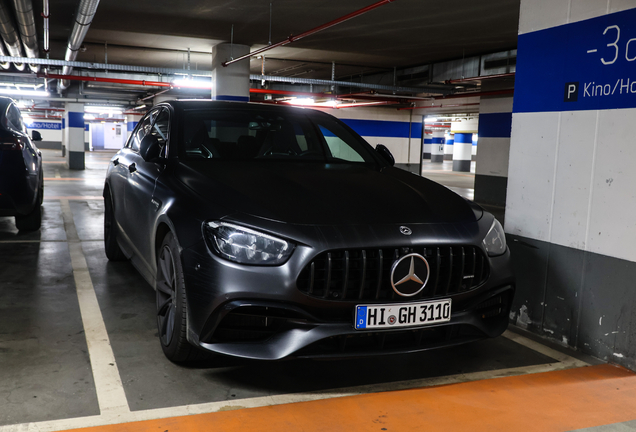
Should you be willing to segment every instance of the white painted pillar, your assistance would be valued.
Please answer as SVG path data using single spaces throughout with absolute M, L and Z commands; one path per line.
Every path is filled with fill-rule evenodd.
M 63 123 L 64 132 L 63 137 L 63 142 L 66 148 L 66 162 L 69 169 L 76 170 L 85 170 L 85 138 L 84 103 L 66 103 L 65 108 Z
M 447 132 L 445 136 L 444 155 L 444 160 L 452 160 L 453 158 L 454 140 L 454 134 Z
M 234 63 L 226 67 L 222 66 L 223 62 L 242 56 L 250 52 L 250 47 L 246 45 L 241 45 L 224 43 L 213 46 L 212 73 L 212 82 L 211 99 L 217 100 L 245 102 L 249 102 L 249 94 L 250 82 L 249 78 L 250 72 L 248 59 Z
M 472 153 L 472 133 L 455 133 L 453 155 L 453 171 L 470 172 Z
M 431 157 L 432 135 L 430 130 L 425 130 L 424 133 L 423 155 L 423 159 L 429 159 L 429 161 Z

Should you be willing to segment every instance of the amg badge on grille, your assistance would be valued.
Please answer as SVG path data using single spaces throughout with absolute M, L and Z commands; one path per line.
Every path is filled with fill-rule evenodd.
M 430 269 L 427 261 L 423 256 L 413 253 L 404 256 L 394 262 L 391 271 L 391 284 L 395 292 L 400 295 L 406 297 L 410 297 L 415 295 L 422 291 L 429 279 Z

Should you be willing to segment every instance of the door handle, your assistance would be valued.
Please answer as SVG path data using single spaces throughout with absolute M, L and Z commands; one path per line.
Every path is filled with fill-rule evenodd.
M 113 160 L 112 163 L 115 167 L 116 166 L 120 163 L 118 158 L 117 158 Z
M 130 164 L 128 168 L 130 173 L 132 173 L 136 171 L 137 171 L 136 166 L 136 165 L 137 164 L 134 163 Z

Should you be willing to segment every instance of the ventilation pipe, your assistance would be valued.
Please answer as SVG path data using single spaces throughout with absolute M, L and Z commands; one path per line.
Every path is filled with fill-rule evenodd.
M 7 55 L 6 50 L 4 46 L 0 40 L 0 54 L 1 56 L 5 56 Z M 0 64 L 0 68 L 7 70 L 10 68 L 10 63 L 8 62 L 3 62 L 1 63 Z
M 25 52 L 27 57 L 32 58 L 38 58 L 38 48 L 36 28 L 33 11 L 33 6 L 31 0 L 14 0 L 14 4 L 18 26 Z M 29 66 L 33 72 L 37 73 L 40 69 L 39 65 L 31 64 Z
M 97 9 L 100 0 L 81 0 L 76 13 L 76 21 L 69 37 L 65 58 L 66 61 L 75 61 L 79 49 L 84 40 Z M 58 90 L 66 90 L 70 85 L 70 80 L 60 80 L 58 84 Z M 68 75 L 72 72 L 73 68 L 69 66 L 64 66 L 62 73 L 64 75 Z
M 21 47 L 21 42 L 18 34 L 12 21 L 11 14 L 4 2 L 5 1 L 0 0 L 0 35 L 3 39 L 10 56 L 15 57 L 24 57 Z M 26 66 L 22 63 L 14 63 L 14 65 L 19 71 L 23 71 Z

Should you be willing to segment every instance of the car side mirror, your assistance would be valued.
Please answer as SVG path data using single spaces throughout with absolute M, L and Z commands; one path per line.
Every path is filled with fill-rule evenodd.
M 32 133 L 32 141 L 42 141 L 42 137 L 39 131 L 33 130 Z
M 157 137 L 148 133 L 141 141 L 139 145 L 140 149 L 139 150 L 141 157 L 147 162 L 159 162 L 160 160 L 159 153 L 160 155 L 161 148 Z
M 378 144 L 375 148 L 376 152 L 386 161 L 392 166 L 395 164 L 395 160 L 389 149 L 385 146 L 381 144 Z

